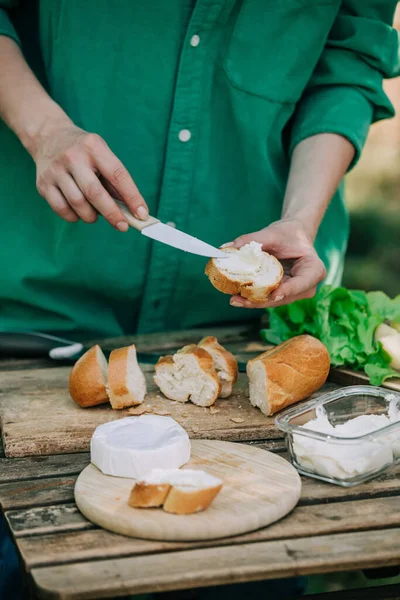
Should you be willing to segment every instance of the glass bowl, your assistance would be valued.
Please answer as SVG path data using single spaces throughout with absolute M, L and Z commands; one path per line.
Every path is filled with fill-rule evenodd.
M 357 485 L 381 474 L 388 468 L 400 462 L 400 394 L 386 389 L 369 386 L 352 386 L 342 388 L 282 412 L 275 420 L 276 426 L 285 433 L 286 442 L 293 465 L 301 474 L 346 487 Z M 332 426 L 343 425 L 346 421 L 366 415 L 376 415 L 373 426 L 379 428 L 364 434 L 330 431 Z M 303 426 L 318 417 L 324 421 L 326 433 L 322 433 Z M 386 417 L 398 420 L 388 425 Z

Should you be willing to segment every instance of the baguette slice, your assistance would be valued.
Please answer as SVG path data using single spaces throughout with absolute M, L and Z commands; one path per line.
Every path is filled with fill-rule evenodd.
M 232 386 L 237 381 L 238 375 L 238 367 L 237 362 L 232 354 L 221 345 L 218 342 L 217 337 L 209 336 L 204 338 L 199 342 L 198 346 L 206 350 L 211 356 L 214 362 L 214 366 L 220 382 L 221 388 L 219 396 L 221 398 L 226 398 L 230 396 L 232 392 Z
M 255 242 L 251 242 L 239 249 L 229 247 L 220 249 L 229 254 L 229 258 L 211 259 L 206 266 L 205 273 L 214 287 L 224 293 L 232 295 L 240 295 L 254 303 L 264 303 L 271 292 L 279 286 L 283 276 L 283 268 L 279 261 L 271 255 L 262 251 L 262 245 Z
M 112 351 L 109 358 L 108 383 L 108 389 L 111 405 L 113 409 L 122 409 L 140 404 L 142 403 L 147 392 L 145 377 L 137 361 L 136 350 L 135 344 L 130 346 L 117 349 Z
M 180 402 L 191 400 L 194 404 L 205 407 L 213 405 L 219 395 L 221 386 L 214 365 L 211 355 L 204 349 L 193 344 L 184 347 L 172 356 L 161 357 L 155 367 L 154 381 L 161 391 L 167 398 Z
M 81 357 L 77 361 L 71 371 L 69 381 L 69 391 L 72 399 L 81 407 L 90 407 L 108 402 L 109 399 L 107 391 L 107 361 L 99 345 L 96 345 L 91 348 Z
M 247 365 L 247 372 L 249 380 L 250 400 L 252 405 L 259 408 L 265 415 L 269 416 L 286 407 L 306 398 L 321 387 L 326 381 L 330 368 L 330 359 L 328 351 L 318 339 L 308 335 L 300 335 L 287 341 L 249 361 Z
M 191 514 L 205 510 L 211 503 L 222 488 L 223 482 L 219 479 L 203 471 L 187 469 L 154 469 L 144 480 L 136 483 L 131 492 L 129 500 L 129 505 L 136 508 L 148 508 L 162 505 L 166 512 L 178 514 Z

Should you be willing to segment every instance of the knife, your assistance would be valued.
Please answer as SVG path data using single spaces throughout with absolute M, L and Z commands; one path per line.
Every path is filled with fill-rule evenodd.
M 161 221 L 151 216 L 145 221 L 140 220 L 134 217 L 125 204 L 118 200 L 114 199 L 119 208 L 126 218 L 129 225 L 139 231 L 144 235 L 152 239 L 184 251 L 194 254 L 211 258 L 227 258 L 227 254 L 209 244 L 161 222 Z
M 61 363 L 73 363 L 88 350 L 92 346 L 86 344 L 47 334 L 41 332 L 20 330 L 18 331 L 0 332 L 0 357 L 13 358 L 17 357 L 22 358 L 50 358 Z M 137 352 L 137 358 L 139 363 L 148 364 L 156 364 L 162 354 L 156 353 L 147 353 Z M 102 349 L 107 358 L 114 348 L 109 348 L 105 345 L 102 345 Z M 240 372 L 246 372 L 246 362 L 239 362 L 238 367 Z

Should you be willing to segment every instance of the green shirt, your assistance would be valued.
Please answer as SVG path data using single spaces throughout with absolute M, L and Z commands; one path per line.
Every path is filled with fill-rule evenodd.
M 46 84 L 50 93 L 79 127 L 100 134 L 129 170 L 154 216 L 216 246 L 263 227 L 280 217 L 292 148 L 303 139 L 320 132 L 335 132 L 349 139 L 360 153 L 371 122 L 393 115 L 393 108 L 382 90 L 382 78 L 396 74 L 397 33 L 390 27 L 396 2 L 375 0 L 121 0 L 112 3 L 106 0 L 39 0 L 37 28 L 35 16 L 26 16 L 28 2 L 0 1 L 0 34 L 11 36 L 19 43 L 30 44 L 29 34 L 38 30 Z M 100 335 L 156 331 L 255 318 L 254 312 L 229 307 L 228 297 L 216 291 L 203 274 L 205 260 L 150 241 L 133 230 L 122 235 L 101 219 L 94 225 L 70 224 L 57 217 L 35 190 L 35 168 L 31 159 L 5 125 L 0 122 L 0 329 L 21 328 Z M 328 283 L 340 282 L 348 232 L 348 220 L 341 192 L 336 193 L 317 236 L 316 249 L 328 268 Z M 35 64 L 36 57 L 26 45 L 25 54 Z

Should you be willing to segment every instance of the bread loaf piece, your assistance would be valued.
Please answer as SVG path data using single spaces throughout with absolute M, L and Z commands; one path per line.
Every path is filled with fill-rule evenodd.
M 81 357 L 77 361 L 71 371 L 69 379 L 69 391 L 72 399 L 81 407 L 90 407 L 108 402 L 109 399 L 107 391 L 107 361 L 100 347 L 97 345 L 91 348 Z
M 155 373 L 154 380 L 156 384 L 167 398 L 180 402 L 191 400 L 194 404 L 205 407 L 213 405 L 219 395 L 221 387 L 212 357 L 207 351 L 193 344 L 184 347 L 172 356 L 161 357 L 155 367 Z
M 264 303 L 271 292 L 279 286 L 283 276 L 283 267 L 276 258 L 267 253 L 262 251 L 262 245 L 255 242 L 251 242 L 239 249 L 229 247 L 222 250 L 228 254 L 229 258 L 212 258 L 207 264 L 205 272 L 213 286 L 221 292 L 232 295 L 240 295 L 254 303 Z
M 113 409 L 121 409 L 137 405 L 142 403 L 147 392 L 145 377 L 137 361 L 135 344 L 130 346 L 117 349 L 112 351 L 109 358 L 108 379 L 108 389 L 111 405 Z
M 219 395 L 220 398 L 226 398 L 230 396 L 232 392 L 232 386 L 237 381 L 238 375 L 238 367 L 237 362 L 233 355 L 218 343 L 217 337 L 209 336 L 204 338 L 199 342 L 198 346 L 206 350 L 211 356 L 213 360 L 215 369 L 219 378 L 221 389 Z
M 129 500 L 129 505 L 135 508 L 146 508 L 162 506 L 166 512 L 178 514 L 190 514 L 205 510 L 211 503 L 221 489 L 223 484 L 221 480 L 203 471 L 187 469 L 154 469 L 147 477 L 136 483 L 131 492 Z
M 328 351 L 320 341 L 310 335 L 302 335 L 293 338 L 265 352 L 256 358 L 249 361 L 247 365 L 247 372 L 249 380 L 250 400 L 252 405 L 259 408 L 266 415 L 271 415 L 284 408 L 306 398 L 321 387 L 326 381 L 330 368 L 330 359 Z

